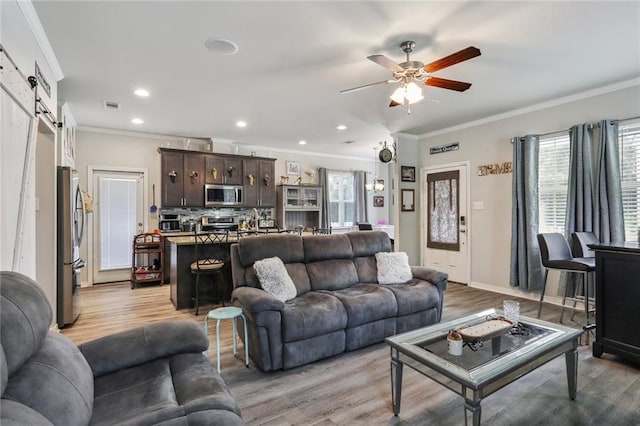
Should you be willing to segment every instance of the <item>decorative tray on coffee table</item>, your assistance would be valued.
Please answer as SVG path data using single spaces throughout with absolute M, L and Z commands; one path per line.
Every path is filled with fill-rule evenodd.
M 512 328 L 514 323 L 502 317 L 495 318 L 489 319 L 485 321 L 467 326 L 456 330 L 461 336 L 465 343 L 473 343 L 482 342 L 502 335 L 508 332 Z

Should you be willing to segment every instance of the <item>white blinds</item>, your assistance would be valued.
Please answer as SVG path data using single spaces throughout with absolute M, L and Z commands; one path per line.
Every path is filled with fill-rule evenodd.
M 100 270 L 131 268 L 132 237 L 136 234 L 136 193 L 138 181 L 135 179 L 99 177 L 100 239 Z
M 621 173 L 621 181 L 626 241 L 637 241 L 639 224 L 638 221 L 638 213 L 640 209 L 640 120 L 634 120 L 619 123 L 619 134 Z
M 562 132 L 541 137 L 539 147 L 539 174 L 538 178 L 539 198 L 539 233 L 557 232 L 564 234 L 568 185 L 569 159 L 570 153 L 569 132 Z

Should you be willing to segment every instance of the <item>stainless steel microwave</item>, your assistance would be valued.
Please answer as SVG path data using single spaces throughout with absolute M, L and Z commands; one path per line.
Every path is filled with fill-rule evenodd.
M 234 185 L 215 185 L 207 184 L 204 188 L 205 207 L 226 206 L 242 206 L 243 202 L 243 187 Z

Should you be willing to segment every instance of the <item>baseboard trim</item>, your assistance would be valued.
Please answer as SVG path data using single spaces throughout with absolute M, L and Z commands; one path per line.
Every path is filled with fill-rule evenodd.
M 510 296 L 518 297 L 530 300 L 537 301 L 539 300 L 539 295 L 531 292 L 526 292 L 516 288 L 508 287 L 498 287 L 494 285 L 472 281 L 467 285 L 470 287 L 502 294 Z M 546 294 L 543 302 L 546 303 L 562 306 L 562 297 Z

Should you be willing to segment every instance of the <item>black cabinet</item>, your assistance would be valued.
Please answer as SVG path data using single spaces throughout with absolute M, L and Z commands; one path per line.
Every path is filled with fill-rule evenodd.
M 191 153 L 167 151 L 162 151 L 162 207 L 204 207 L 204 174 L 205 160 L 203 155 L 198 153 Z
M 244 189 L 244 207 L 260 207 L 267 208 L 274 207 L 276 203 L 276 192 L 274 180 L 275 168 L 275 160 L 251 158 L 243 159 L 243 171 L 244 179 L 243 183 Z
M 611 353 L 640 363 L 640 245 L 636 243 L 629 243 L 615 244 L 607 244 L 589 245 L 596 252 L 596 339 L 593 344 L 593 355 L 597 357 L 601 356 L 603 352 Z

